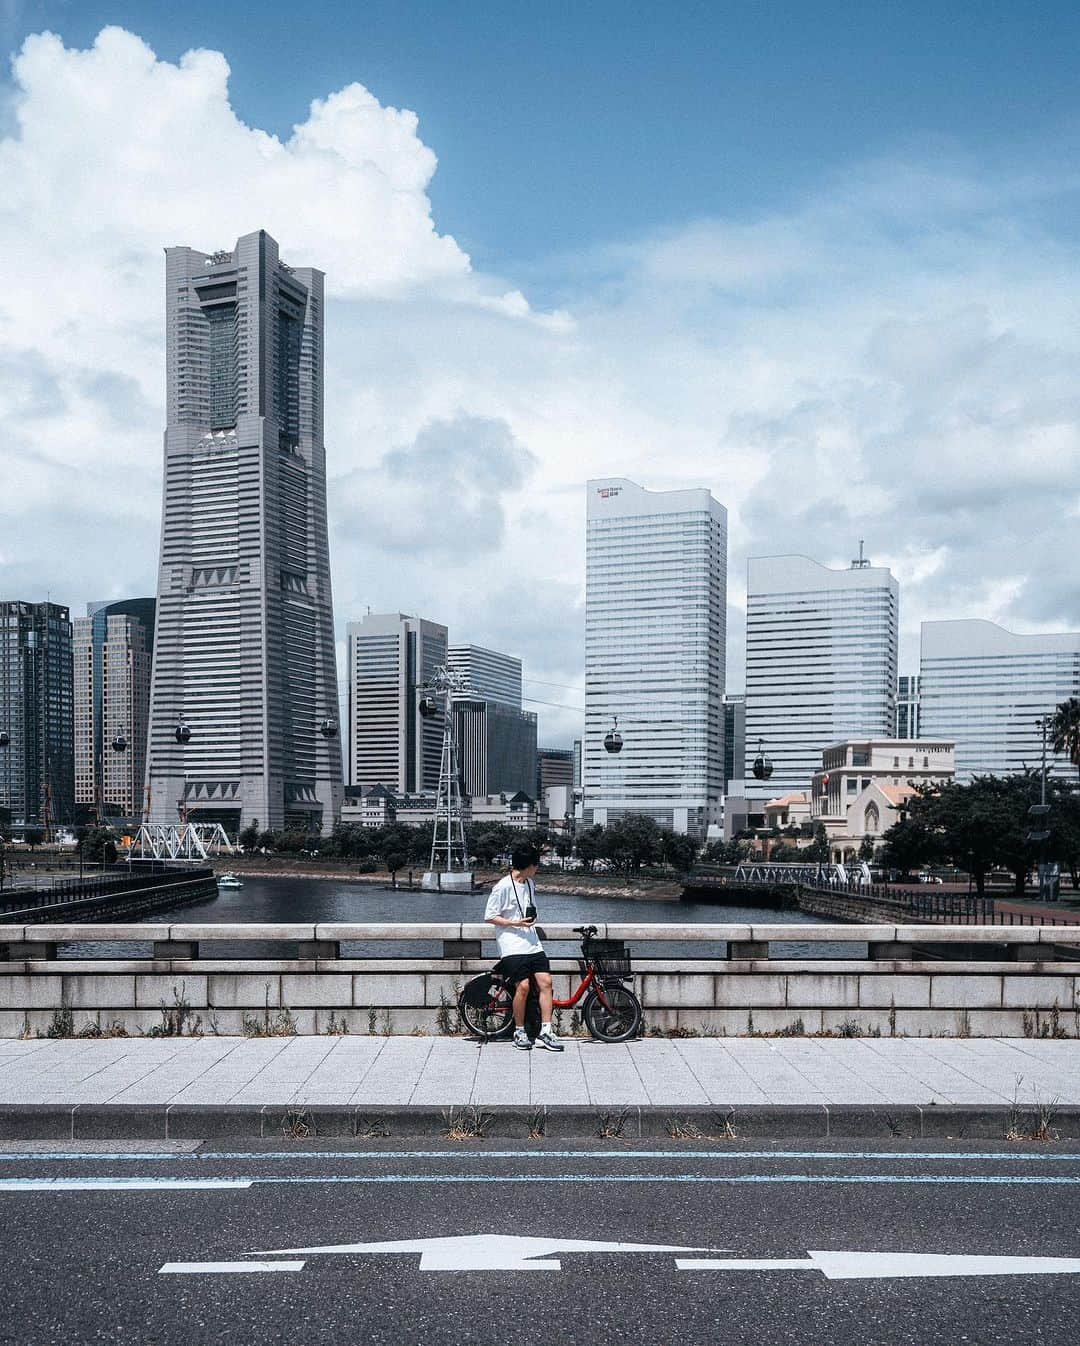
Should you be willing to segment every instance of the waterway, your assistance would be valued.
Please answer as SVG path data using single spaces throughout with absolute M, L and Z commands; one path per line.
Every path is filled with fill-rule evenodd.
M 382 887 L 340 880 L 261 876 L 245 878 L 241 889 L 220 889 L 217 898 L 195 906 L 184 906 L 149 917 L 147 922 L 212 924 L 314 922 L 482 922 L 487 892 L 457 895 Z M 544 894 L 542 880 L 536 889 L 540 924 L 630 923 L 637 924 L 823 924 L 828 922 L 798 912 L 675 900 L 646 902 L 613 896 Z M 345 941 L 342 954 L 349 957 L 439 957 L 442 949 L 439 941 Z M 773 944 L 772 957 L 865 957 L 865 942 L 815 943 L 796 940 Z M 725 957 L 726 945 L 721 942 L 650 941 L 637 947 L 641 957 Z M 62 946 L 61 957 L 148 957 L 150 945 L 100 943 Z M 253 941 L 223 941 L 213 951 L 223 957 L 258 957 L 287 956 L 284 945 Z M 555 956 L 572 955 L 578 948 L 569 942 L 547 940 L 545 946 Z M 483 943 L 484 956 L 496 957 L 494 941 Z

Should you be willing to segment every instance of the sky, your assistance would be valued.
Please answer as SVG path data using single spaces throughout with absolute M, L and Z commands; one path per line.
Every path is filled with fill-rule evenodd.
M 238 234 L 267 227 L 290 262 L 327 271 L 327 445 L 337 634 L 367 609 L 411 611 L 449 624 L 452 636 L 521 654 L 543 744 L 565 745 L 580 728 L 585 478 L 623 474 L 652 489 L 705 485 L 730 509 L 728 688 L 742 689 L 745 557 L 794 550 L 843 566 L 859 548 L 901 580 L 902 671 L 915 671 L 921 619 L 985 616 L 1019 631 L 1080 629 L 1080 363 L 1078 6 L 1052 3 L 559 3 L 215 3 L 0 2 L 0 257 L 0 595 L 68 603 L 153 592 L 157 564 L 163 412 L 163 246 L 230 247 Z

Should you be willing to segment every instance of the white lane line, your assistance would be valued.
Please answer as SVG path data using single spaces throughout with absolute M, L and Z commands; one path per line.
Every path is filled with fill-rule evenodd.
M 299 1272 L 305 1267 L 305 1260 L 292 1261 L 224 1262 L 174 1262 L 164 1264 L 159 1270 L 158 1274 L 234 1274 L 288 1272 Z
M 0 1180 L 0 1192 L 94 1191 L 109 1190 L 190 1190 L 247 1189 L 253 1185 L 253 1179 L 213 1178 L 133 1178 L 120 1176 L 96 1178 L 20 1178 Z
M 744 1259 L 688 1258 L 676 1259 L 677 1270 L 718 1270 L 729 1271 L 752 1270 L 818 1270 L 829 1280 L 933 1277 L 1074 1274 L 1080 1273 L 1080 1259 L 1058 1257 L 838 1251 L 810 1251 L 805 1259 Z
M 571 1159 L 581 1162 L 616 1158 L 624 1162 L 667 1160 L 731 1163 L 753 1160 L 796 1160 L 900 1162 L 933 1161 L 1039 1164 L 1080 1162 L 1079 1152 L 911 1151 L 732 1150 L 728 1151 L 671 1150 L 559 1150 L 526 1151 L 518 1150 L 488 1150 L 478 1153 L 465 1152 L 469 1161 L 501 1159 L 512 1159 L 521 1163 Z M 0 1162 L 50 1162 L 227 1161 L 262 1162 L 266 1161 L 375 1162 L 410 1160 L 462 1159 L 463 1150 L 256 1151 L 179 1151 L 37 1150 L 0 1147 Z M 201 1144 L 175 1141 L 169 1144 Z

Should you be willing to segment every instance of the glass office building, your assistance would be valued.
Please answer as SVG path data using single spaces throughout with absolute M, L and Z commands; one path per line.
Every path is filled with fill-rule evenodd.
M 1010 774 L 1041 765 L 1042 740 L 1037 721 L 1052 712 L 1063 700 L 1080 695 L 1080 633 L 1018 635 L 986 619 L 924 622 L 921 627 L 920 698 L 921 736 L 952 739 L 956 744 L 956 779 L 968 782 L 975 774 Z M 1076 770 L 1065 755 L 1047 754 L 1052 774 L 1076 777 Z
M 725 682 L 727 513 L 706 489 L 651 492 L 626 479 L 591 480 L 587 485 L 584 789 L 584 821 L 606 824 L 630 814 L 647 814 L 663 826 L 700 837 L 720 818 L 724 786 L 723 699 Z M 603 741 L 617 719 L 624 746 L 618 754 L 607 753 Z
M 348 785 L 369 787 L 378 784 L 406 793 L 437 790 L 444 727 L 442 709 L 429 718 L 420 715 L 421 690 L 447 662 L 447 627 L 406 613 L 368 614 L 360 621 L 347 624 L 348 696 Z
M 86 617 L 74 619 L 75 801 L 81 819 L 134 818 L 143 808 L 152 655 L 156 605 L 153 597 L 88 603 Z M 114 751 L 112 745 L 121 736 L 128 742 L 125 751 Z
M 916 676 L 903 676 L 898 677 L 896 704 L 896 721 L 895 738 L 900 739 L 920 739 L 920 678 Z
M 746 681 L 746 798 L 759 803 L 792 792 L 808 792 L 825 746 L 851 738 L 890 738 L 893 732 L 898 648 L 898 584 L 887 568 L 874 567 L 860 559 L 847 569 L 830 569 L 805 556 L 791 555 L 749 559 L 748 569 Z M 756 780 L 752 768 L 760 746 L 774 765 L 770 780 Z
M 8 737 L 0 750 L 0 827 L 9 828 L 14 836 L 21 838 L 28 827 L 51 831 L 54 825 L 71 823 L 74 813 L 74 767 L 72 630 L 68 608 L 60 605 L 13 600 L 0 602 L 0 730 Z

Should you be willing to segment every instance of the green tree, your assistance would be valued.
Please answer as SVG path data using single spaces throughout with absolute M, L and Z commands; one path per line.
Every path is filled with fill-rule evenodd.
M 638 872 L 643 864 L 655 863 L 661 856 L 661 831 L 655 820 L 645 815 L 631 814 L 604 829 L 602 845 L 602 854 L 626 874 L 627 878 Z
M 899 820 L 884 833 L 882 859 L 886 867 L 908 874 L 913 869 L 940 857 L 940 839 L 928 826 L 924 820 L 901 816 Z
M 23 837 L 24 842 L 33 852 L 35 848 L 43 843 L 44 839 L 44 835 L 41 829 L 36 827 L 30 827 L 25 829 Z
M 380 830 L 376 845 L 376 852 L 391 873 L 401 868 L 411 860 L 415 863 L 426 862 L 430 853 L 430 831 L 396 822 Z M 392 867 L 391 860 L 397 861 Z
M 688 872 L 696 860 L 699 848 L 691 837 L 668 830 L 663 830 L 661 834 L 661 855 L 664 862 L 680 873 Z
M 276 847 L 278 851 L 290 854 L 296 854 L 310 847 L 311 839 L 308 833 L 299 829 L 289 829 L 277 835 Z
M 1074 892 L 1080 891 L 1080 795 L 1067 789 L 1062 782 L 1055 782 L 1050 819 L 1050 837 L 1048 843 L 1048 853 L 1063 869 L 1067 869 L 1071 876 Z
M 1067 754 L 1080 775 L 1080 698 L 1071 697 L 1058 705 L 1050 721 L 1048 734 L 1053 751 Z
M 705 852 L 705 858 L 714 864 L 731 865 L 737 865 L 749 855 L 751 847 L 748 841 L 744 840 L 733 839 L 729 841 L 718 840 L 710 843 Z
M 802 855 L 808 862 L 822 864 L 828 863 L 830 855 L 829 841 L 826 829 L 823 823 L 819 822 L 814 825 L 813 834 L 813 839 L 809 847 L 805 848 Z
M 77 830 L 77 848 L 83 861 L 92 864 L 114 864 L 117 857 L 117 833 L 110 828 L 95 826 L 86 826 Z
M 467 834 L 467 842 L 470 853 L 482 865 L 489 866 L 493 864 L 498 856 L 505 854 L 512 845 L 512 830 L 504 823 L 477 823 L 470 827 Z
M 239 844 L 247 851 L 251 851 L 255 849 L 258 843 L 259 835 L 258 821 L 254 818 L 240 833 L 238 837 Z
M 1013 871 L 1015 890 L 1021 895 L 1037 850 L 1026 839 L 1031 824 L 1026 811 L 1039 797 L 1039 773 L 1028 771 L 1005 777 L 991 775 L 977 776 L 968 784 L 949 782 L 940 786 L 923 785 L 907 800 L 901 820 L 885 834 L 887 862 L 905 870 L 912 864 L 944 859 L 970 871 L 981 896 L 985 891 L 986 874 L 997 865 Z
M 865 835 L 862 840 L 858 852 L 858 858 L 863 861 L 868 862 L 873 861 L 875 854 L 875 844 L 873 838 L 869 835 Z
M 595 862 L 604 855 L 604 839 L 605 829 L 597 824 L 581 830 L 577 835 L 575 845 L 578 857 L 587 873 L 591 873 Z

